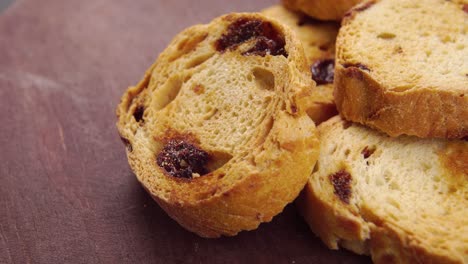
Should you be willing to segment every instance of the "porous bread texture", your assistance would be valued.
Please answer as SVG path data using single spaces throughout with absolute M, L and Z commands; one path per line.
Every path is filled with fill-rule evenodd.
M 392 136 L 406 134 L 426 138 L 462 138 L 468 136 L 468 99 L 466 95 L 468 88 L 468 13 L 463 11 L 462 5 L 450 1 L 440 0 L 423 0 L 419 1 L 401 0 L 384 0 L 363 3 L 354 8 L 343 21 L 337 40 L 337 56 L 335 70 L 335 101 L 340 114 L 346 119 L 376 128 Z
M 314 123 L 305 113 L 297 98 L 308 94 L 313 84 L 309 77 L 302 47 L 299 41 L 291 31 L 275 21 L 254 13 L 232 13 L 218 18 L 206 25 L 195 25 L 178 34 L 146 73 L 143 79 L 137 86 L 129 88 L 123 96 L 117 110 L 119 132 L 127 146 L 127 154 L 130 166 L 144 187 L 167 213 L 185 228 L 204 237 L 232 236 L 243 230 L 256 229 L 260 223 L 269 221 L 295 199 L 305 184 L 318 155 L 318 142 Z M 209 173 L 202 175 L 193 174 L 191 179 L 173 177 L 157 164 L 156 159 L 167 141 L 173 138 L 182 139 L 208 153 L 211 157 L 207 165 Z M 273 45 L 274 39 L 243 39 L 246 35 L 234 36 L 230 40 L 244 42 L 223 50 L 219 40 L 229 35 L 229 26 L 238 23 L 252 23 L 265 30 L 265 35 L 276 34 L 285 41 L 284 54 L 247 54 L 252 48 Z
M 329 248 L 336 249 L 340 246 L 360 254 L 370 254 L 375 263 L 467 263 L 468 256 L 468 142 L 460 140 L 424 139 L 408 136 L 393 138 L 382 133 L 360 125 L 343 120 L 338 116 L 319 125 L 320 153 L 315 169 L 297 203 L 300 211 L 315 234 L 319 236 Z M 350 177 L 348 204 L 336 194 L 341 190 L 331 182 L 331 176 L 340 171 L 348 172 Z
M 319 60 L 330 59 L 334 59 L 335 55 L 335 42 L 339 27 L 338 23 L 332 22 L 325 22 L 315 20 L 302 13 L 289 10 L 281 5 L 275 5 L 261 11 L 261 13 L 271 18 L 276 19 L 294 31 L 302 43 L 309 67 L 310 74 L 310 67 Z M 304 104 L 307 112 L 317 125 L 333 116 L 337 115 L 337 111 L 334 103 L 333 94 L 333 83 L 328 84 L 317 84 L 310 95 L 304 97 Z
M 308 15 L 315 18 L 322 20 L 331 20 L 340 21 L 343 17 L 347 11 L 355 5 L 363 1 L 364 0 L 282 0 L 282 3 L 289 9 L 303 12 Z

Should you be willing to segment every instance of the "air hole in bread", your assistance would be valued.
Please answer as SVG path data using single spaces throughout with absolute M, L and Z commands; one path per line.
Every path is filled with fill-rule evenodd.
M 334 154 L 335 153 L 337 149 L 337 145 L 333 145 L 333 147 L 330 152 L 329 154 Z
M 320 166 L 318 161 L 317 161 L 312 172 L 313 173 L 317 172 L 319 170 Z
M 179 93 L 181 89 L 182 85 L 182 78 L 179 76 L 176 76 L 169 78 L 164 85 L 163 85 L 153 93 L 152 101 L 154 108 L 154 109 L 159 110 L 165 107 L 175 99 Z
M 272 72 L 266 69 L 260 68 L 259 69 L 258 67 L 253 69 L 253 75 L 255 79 L 256 87 L 263 90 L 274 90 L 275 82 L 275 78 Z
M 389 183 L 389 188 L 392 190 L 399 190 L 401 189 L 399 185 L 396 181 L 393 181 Z
M 194 68 L 202 64 L 208 60 L 208 59 L 212 57 L 212 56 L 211 52 L 210 54 L 204 54 L 194 58 L 189 61 L 186 65 L 186 69 L 189 69 Z
M 217 170 L 222 167 L 232 159 L 233 157 L 232 155 L 226 152 L 216 151 L 212 151 L 214 152 L 210 152 L 210 160 L 207 162 L 206 167 L 210 173 Z M 226 175 L 222 173 L 218 175 L 218 178 L 222 178 Z
M 376 177 L 374 180 L 374 183 L 375 185 L 381 187 L 379 186 L 384 186 L 385 184 L 385 178 L 380 177 Z
M 266 96 L 264 99 L 263 104 L 266 109 L 271 102 L 273 100 L 271 96 Z
M 120 138 L 123 143 L 129 152 L 132 152 L 133 150 L 132 146 L 130 142 L 127 138 L 120 136 Z
M 143 120 L 144 122 L 143 118 L 145 109 L 144 106 L 140 105 L 138 105 L 135 109 L 133 115 L 134 119 L 135 117 L 136 122 L 139 122 Z
M 376 148 L 375 146 L 365 146 L 361 152 L 362 156 L 363 154 L 364 159 L 367 159 L 368 158 L 375 152 Z
M 422 163 L 421 165 L 422 167 L 422 171 L 425 172 L 429 171 L 431 169 L 431 165 L 426 163 Z
M 350 153 L 350 149 L 346 149 L 344 153 L 346 157 L 348 157 Z
M 448 188 L 447 193 L 450 194 L 456 193 L 458 189 L 456 186 L 450 185 Z
M 205 109 L 206 113 L 203 117 L 203 120 L 209 120 L 213 118 L 218 112 L 218 109 L 216 108 L 210 107 L 212 106 L 207 106 Z
M 394 207 L 399 210 L 400 210 L 401 206 L 400 208 L 400 204 L 392 197 L 390 195 L 387 199 L 388 204 Z
M 281 107 L 279 108 L 283 111 L 287 110 L 286 109 L 286 103 L 285 102 L 281 102 Z
M 377 37 L 383 39 L 392 39 L 396 37 L 397 36 L 393 33 L 387 32 L 383 32 L 379 34 L 378 33 Z
M 192 52 L 196 49 L 197 45 L 204 40 L 205 40 L 208 35 L 207 33 L 203 33 L 205 34 L 200 34 L 193 36 L 187 36 L 177 44 L 177 49 L 175 49 L 173 55 L 167 61 L 172 62 L 179 58 Z
M 127 110 L 125 111 L 129 111 L 132 105 L 136 103 L 135 102 L 139 101 L 138 99 L 143 92 L 148 88 L 150 82 L 151 76 L 152 75 L 146 74 L 144 78 L 138 86 L 137 85 L 138 89 L 137 91 L 132 91 L 130 94 L 129 92 L 130 100 L 126 101 L 128 102 L 125 109 Z
M 391 89 L 392 91 L 397 92 L 404 92 L 414 87 L 410 85 L 400 85 L 402 86 L 398 86 Z

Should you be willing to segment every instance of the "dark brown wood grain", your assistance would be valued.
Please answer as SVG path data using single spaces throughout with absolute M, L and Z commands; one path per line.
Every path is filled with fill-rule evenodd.
M 0 263 L 368 263 L 369 259 L 346 252 L 328 250 L 309 230 L 292 205 L 270 223 L 264 224 L 256 231 L 242 233 L 234 238 L 203 239 L 182 229 L 158 207 L 138 184 L 127 164 L 123 146 L 115 129 L 115 108 L 125 88 L 135 83 L 177 32 L 194 23 L 206 23 L 216 16 L 233 11 L 254 11 L 266 7 L 276 1 L 238 1 L 92 0 L 73 1 L 53 0 L 17 0 L 0 17 Z

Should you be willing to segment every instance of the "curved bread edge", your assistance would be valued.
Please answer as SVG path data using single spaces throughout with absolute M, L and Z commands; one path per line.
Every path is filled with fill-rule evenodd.
M 420 139 L 409 137 L 399 139 L 391 138 L 379 132 L 343 120 L 339 117 L 335 117 L 319 125 L 319 131 L 321 142 L 321 154 L 309 181 L 296 202 L 299 211 L 315 234 L 331 249 L 345 248 L 359 254 L 371 255 L 374 263 L 465 263 L 468 259 L 468 242 L 464 236 L 466 232 L 466 202 L 462 195 L 467 193 L 468 172 L 465 164 L 468 160 L 467 152 L 468 146 L 466 142 L 457 140 L 452 141 Z M 404 153 L 409 150 L 404 145 L 418 146 L 420 140 L 421 149 L 430 149 L 438 154 L 435 160 L 408 156 L 408 163 L 418 159 L 420 168 L 426 168 L 424 162 L 432 162 L 437 173 L 429 172 L 427 177 L 441 176 L 440 180 L 434 180 L 435 185 L 441 183 L 449 185 L 453 190 L 442 190 L 442 195 L 433 190 L 434 194 L 453 201 L 458 201 L 459 212 L 446 208 L 448 216 L 441 213 L 428 202 L 423 211 L 411 210 L 411 204 L 400 205 L 404 211 L 399 213 L 409 215 L 411 220 L 394 219 L 390 212 L 382 208 L 391 208 L 392 204 L 373 202 L 380 197 L 370 196 L 372 187 L 362 184 L 368 177 L 371 182 L 375 178 L 384 178 L 385 167 L 391 166 L 395 169 L 395 163 L 389 160 L 385 163 L 380 161 L 382 174 L 367 175 L 367 171 L 358 168 L 367 166 L 356 164 L 368 162 L 373 166 L 380 166 L 372 161 L 374 154 L 377 159 L 381 154 L 383 145 L 393 144 Z M 331 182 L 330 175 L 343 169 L 348 171 L 352 176 L 348 201 L 338 194 L 337 189 Z M 337 137 L 350 127 L 354 132 L 353 140 L 343 142 Z M 339 157 L 343 155 L 334 152 L 333 141 L 342 146 L 336 152 L 347 149 L 346 160 Z M 375 192 L 384 198 L 386 186 L 380 187 L 374 184 Z M 415 215 L 427 213 L 440 216 L 427 219 Z M 450 227 L 450 238 L 439 232 L 445 228 Z M 369 152 L 362 146 L 371 146 L 370 142 L 374 142 L 376 148 Z M 380 145 L 367 138 L 377 138 L 386 143 Z M 411 203 L 415 201 L 397 200 L 387 203 Z M 421 194 L 427 190 L 415 185 L 413 190 L 420 190 Z M 402 177 L 412 177 L 405 174 L 405 167 L 401 167 Z M 323 151 L 331 151 L 335 154 L 324 154 Z M 437 245 L 440 240 L 445 246 Z M 455 193 L 458 198 L 451 197 Z M 422 219 L 421 223 L 414 219 Z M 409 178 L 406 182 L 413 182 Z M 392 182 L 391 178 L 387 181 Z
M 390 91 L 375 81 L 369 71 L 358 66 L 347 66 L 337 63 L 335 67 L 335 85 L 334 96 L 336 105 L 339 112 L 345 119 L 372 127 L 384 132 L 393 137 L 405 134 L 417 136 L 423 138 L 462 138 L 468 136 L 468 98 L 448 91 L 431 91 L 422 89 L 400 92 Z
M 294 10 L 301 11 L 310 16 L 322 20 L 329 20 L 340 21 L 349 9 L 363 0 L 282 0 L 282 2 L 288 9 Z
M 117 110 L 119 134 L 127 147 L 128 161 L 137 178 L 160 206 L 183 227 L 204 237 L 232 236 L 243 230 L 254 230 L 260 223 L 270 221 L 274 216 L 281 212 L 286 205 L 295 199 L 306 182 L 318 155 L 318 141 L 314 123 L 305 113 L 303 107 L 298 100 L 314 84 L 304 73 L 307 67 L 301 44 L 289 30 L 259 14 L 233 13 L 216 19 L 208 25 L 198 25 L 185 30 L 176 37 L 148 71 L 143 79 L 137 86 L 129 88 L 124 95 Z M 158 112 L 165 109 L 159 109 L 161 99 L 152 98 L 152 93 L 165 92 L 170 95 L 171 91 L 163 90 L 172 85 L 177 86 L 182 80 L 170 78 L 178 74 L 163 65 L 173 65 L 189 51 L 210 38 L 209 34 L 220 34 L 218 26 L 241 18 L 267 21 L 284 34 L 286 39 L 287 61 L 276 70 L 282 73 L 274 78 L 285 78 L 282 83 L 287 85 L 276 87 L 277 107 L 266 114 L 267 118 L 259 124 L 254 136 L 248 142 L 250 148 L 248 152 L 226 159 L 225 163 L 206 174 L 189 180 L 172 177 L 161 171 L 156 164 L 156 157 L 161 147 L 160 134 L 168 129 L 157 126 L 172 127 L 177 120 L 170 120 L 160 116 L 158 122 L 153 122 Z M 218 56 L 226 56 L 231 60 L 237 58 L 241 61 L 258 60 L 268 60 L 270 55 L 254 57 L 242 56 L 234 51 L 227 51 Z M 193 133 L 194 141 L 203 149 L 210 147 L 198 135 Z M 143 114 L 137 115 L 139 104 L 147 107 Z M 175 105 L 171 102 L 165 106 L 168 110 Z M 196 61 L 195 67 L 206 67 Z M 174 131 L 178 133 L 190 133 L 190 131 Z M 213 47 L 209 43 L 205 48 Z M 269 83 L 260 83 L 263 87 Z M 163 82 L 165 86 L 158 87 Z M 161 81 L 162 76 L 167 79 Z M 215 152 L 214 156 L 221 156 Z
M 412 135 L 423 138 L 463 138 L 468 136 L 468 98 L 465 94 L 468 83 L 467 76 L 458 75 L 459 71 L 463 73 L 465 64 L 461 64 L 456 75 L 454 69 L 450 69 L 452 80 L 439 72 L 428 75 L 436 66 L 434 60 L 426 60 L 425 56 L 430 56 L 431 51 L 421 52 L 415 57 L 416 50 L 410 50 L 415 41 L 405 39 L 410 34 L 416 35 L 421 34 L 421 39 L 428 41 L 441 35 L 461 41 L 457 45 L 461 46 L 467 38 L 462 35 L 463 27 L 458 24 L 468 15 L 462 10 L 461 1 L 437 1 L 427 0 L 420 2 L 404 1 L 371 0 L 362 3 L 351 9 L 343 20 L 337 40 L 337 56 L 335 68 L 335 102 L 342 117 L 348 120 L 366 125 L 384 132 L 391 136 Z M 404 22 L 416 24 L 425 22 L 424 27 L 411 32 L 405 31 L 404 26 L 395 22 L 398 28 L 390 29 L 385 25 L 385 21 L 400 21 L 400 13 L 413 11 L 416 16 L 411 16 Z M 450 42 L 442 41 L 430 42 L 432 46 L 417 46 L 417 52 L 431 47 L 446 48 L 460 55 L 463 49 L 452 47 Z M 439 29 L 441 23 L 432 25 L 427 23 L 435 16 L 440 16 L 440 20 L 448 18 L 451 24 L 456 22 L 457 26 Z M 440 63 L 450 63 L 451 52 L 438 58 L 446 58 Z M 385 49 L 385 55 L 380 54 L 376 49 Z M 369 50 L 375 50 L 372 56 L 368 56 Z M 427 36 L 420 33 L 424 30 L 428 31 Z M 409 68 L 411 75 L 406 73 L 405 67 Z M 461 61 L 457 56 L 457 64 Z M 408 67 L 418 65 L 418 68 Z M 439 79 L 431 78 L 436 75 Z M 432 26 L 438 30 L 433 30 Z

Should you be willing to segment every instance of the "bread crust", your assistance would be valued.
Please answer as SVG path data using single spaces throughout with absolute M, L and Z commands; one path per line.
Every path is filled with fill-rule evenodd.
M 282 0 L 282 3 L 289 9 L 303 12 L 308 15 L 315 18 L 322 20 L 329 20 L 340 21 L 348 10 L 355 5 L 363 1 L 361 0 Z
M 366 62 L 359 61 L 359 56 L 350 52 L 345 52 L 349 44 L 349 34 L 355 26 L 366 27 L 361 23 L 354 23 L 356 17 L 367 11 L 370 6 L 374 9 L 380 8 L 379 4 L 387 1 L 369 1 L 357 6 L 350 11 L 342 22 L 342 26 L 337 41 L 337 62 L 335 66 L 335 86 L 334 95 L 338 111 L 346 119 L 366 125 L 384 132 L 393 137 L 405 134 L 417 136 L 423 138 L 463 138 L 468 136 L 468 99 L 465 95 L 468 88 L 468 78 L 462 81 L 458 80 L 454 86 L 449 83 L 442 84 L 434 83 L 427 79 L 415 81 L 411 78 L 400 81 L 389 81 L 376 74 L 382 65 L 370 59 Z M 395 68 L 406 67 L 400 63 L 407 54 L 400 47 L 395 50 L 395 56 L 403 56 L 392 60 Z M 391 40 L 375 40 L 385 44 L 378 45 L 397 45 L 398 32 L 397 36 L 388 34 Z M 454 2 L 438 3 L 443 11 L 446 5 L 456 5 Z M 402 79 L 396 68 L 393 78 L 397 80 Z M 425 6 L 435 5 L 432 0 L 420 4 Z M 353 41 L 354 46 L 363 45 L 358 40 Z M 425 67 L 429 68 L 437 66 L 427 63 Z M 365 47 L 372 47 L 372 43 L 366 43 Z M 395 83 L 401 83 L 403 87 L 397 87 Z M 460 7 L 458 12 L 463 12 Z
M 339 113 L 345 118 L 368 126 L 384 132 L 391 136 L 396 137 L 404 134 L 417 136 L 423 138 L 462 138 L 468 136 L 468 98 L 452 92 L 443 90 L 431 91 L 422 89 L 399 92 L 392 91 L 375 81 L 372 77 L 372 73 L 355 66 L 345 67 L 340 63 L 335 66 L 335 84 L 334 97 Z
M 314 84 L 304 73 L 307 68 L 302 47 L 294 34 L 277 22 L 255 13 L 232 13 L 213 20 L 210 24 L 194 26 L 178 34 L 147 72 L 138 85 L 127 90 L 123 96 L 117 110 L 119 133 L 127 147 L 128 161 L 137 178 L 152 197 L 169 215 L 186 229 L 204 237 L 232 236 L 243 230 L 254 230 L 260 223 L 269 221 L 295 199 L 306 182 L 318 155 L 318 141 L 314 123 L 306 114 L 298 99 Z M 202 175 L 192 174 L 192 178 L 178 178 L 171 175 L 156 163 L 156 158 L 163 150 L 165 142 L 173 138 L 184 140 L 206 152 L 210 157 L 208 174 Z M 254 47 L 274 44 L 260 36 L 257 43 L 248 40 L 231 48 L 220 50 L 219 40 L 230 33 L 228 28 L 237 22 L 249 26 L 250 22 L 261 27 L 274 39 L 276 30 L 285 40 L 285 55 L 273 55 L 268 52 L 257 55 L 246 54 Z M 138 107 L 145 107 L 143 113 L 136 115 Z M 219 83 L 215 82 L 223 78 L 227 80 Z
M 465 164 L 468 160 L 466 153 L 468 146 L 466 142 L 459 140 L 452 141 L 420 139 L 407 137 L 399 139 L 391 138 L 382 133 L 345 121 L 338 116 L 323 123 L 318 127 L 321 143 L 321 153 L 315 169 L 306 186 L 297 200 L 296 205 L 313 232 L 331 249 L 345 248 L 359 254 L 370 255 L 374 263 L 465 263 L 468 259 L 468 246 L 465 234 L 466 201 L 463 197 L 467 190 L 468 170 L 461 163 Z M 440 181 L 454 188 L 451 193 L 439 194 L 434 190 L 432 195 L 445 195 L 445 199 L 460 203 L 457 208 L 450 208 L 451 202 L 444 202 L 446 212 L 443 217 L 432 211 L 434 218 L 418 218 L 422 221 L 415 221 L 415 214 L 423 214 L 432 210 L 430 202 L 427 202 L 427 212 L 403 211 L 413 207 L 405 204 L 420 202 L 400 200 L 393 202 L 401 206 L 401 215 L 408 215 L 409 220 L 400 219 L 398 215 L 393 215 L 386 209 L 388 201 L 377 206 L 372 200 L 379 198 L 370 193 L 372 187 L 363 183 L 383 176 L 385 168 L 381 168 L 381 174 L 370 174 L 371 166 L 377 166 L 372 159 L 359 157 L 363 155 L 362 146 L 376 145 L 377 149 L 373 155 L 377 158 L 389 149 L 382 149 L 391 144 L 398 145 L 402 153 L 409 153 L 410 148 L 426 145 L 424 153 L 430 154 L 428 150 L 434 151 L 440 157 L 432 158 L 421 157 L 420 162 L 436 167 L 434 171 L 428 170 L 426 177 L 431 179 L 440 175 L 441 179 L 435 180 L 434 185 Z M 341 168 L 349 172 L 353 177 L 351 202 L 345 204 L 333 191 L 333 187 L 329 180 L 327 171 L 335 171 Z M 386 187 L 374 186 L 382 196 L 391 191 Z M 444 234 L 438 232 L 442 226 L 456 227 Z M 384 167 L 393 166 L 394 161 L 388 159 Z M 371 165 L 364 165 L 365 169 L 358 167 L 367 159 Z M 458 160 L 457 166 L 447 160 Z M 337 151 L 331 144 L 341 145 Z M 345 149 L 349 150 L 342 156 L 339 152 Z M 421 184 L 420 193 L 427 191 Z M 407 168 L 401 168 L 401 174 L 406 173 Z M 452 212 L 458 208 L 462 212 Z M 378 164 L 382 164 L 384 160 L 379 160 Z M 412 179 L 412 175 L 403 175 L 408 177 Z M 458 198 L 452 197 L 455 192 Z M 412 209 L 417 211 L 419 206 Z M 349 141 L 343 141 L 346 137 Z M 407 182 L 413 182 L 409 178 Z

